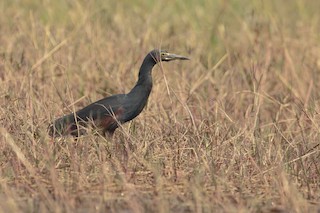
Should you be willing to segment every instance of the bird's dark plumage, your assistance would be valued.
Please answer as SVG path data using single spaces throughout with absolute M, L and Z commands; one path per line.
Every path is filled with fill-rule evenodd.
M 152 77 L 151 72 L 154 65 L 160 61 L 183 60 L 188 60 L 187 57 L 177 55 L 156 49 L 147 54 L 140 68 L 138 81 L 132 90 L 126 94 L 120 94 L 107 97 L 89 105 L 78 111 L 65 116 L 58 119 L 51 124 L 49 128 L 49 134 L 52 136 L 60 136 L 70 134 L 74 136 L 78 136 L 85 133 L 85 128 L 90 124 L 100 129 L 105 133 L 113 134 L 116 128 L 118 128 L 119 124 L 124 123 L 133 119 L 141 113 L 146 104 L 152 88 Z

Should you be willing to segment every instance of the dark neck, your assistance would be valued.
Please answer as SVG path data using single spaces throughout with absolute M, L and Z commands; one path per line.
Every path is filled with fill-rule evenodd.
M 138 79 L 138 80 L 135 86 L 130 92 L 129 94 L 131 93 L 138 92 L 140 93 L 144 91 L 149 93 L 145 95 L 147 95 L 148 96 L 152 88 L 152 74 L 151 76 L 152 69 L 156 63 L 155 61 L 149 53 L 145 58 L 140 68 Z

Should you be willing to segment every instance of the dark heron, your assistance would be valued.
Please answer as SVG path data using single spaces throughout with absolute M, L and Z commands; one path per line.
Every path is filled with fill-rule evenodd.
M 184 60 L 188 60 L 187 57 L 170 53 L 166 51 L 156 49 L 147 54 L 140 68 L 138 79 L 137 83 L 129 93 L 110 96 L 93 103 L 74 113 L 69 114 L 54 121 L 49 127 L 49 134 L 54 137 L 66 135 L 70 134 L 74 136 L 82 135 L 86 133 L 85 129 L 91 124 L 94 127 L 102 131 L 105 136 L 107 132 L 111 136 L 119 125 L 129 121 L 139 115 L 145 106 L 152 88 L 152 77 L 151 72 L 154 65 L 161 61 Z

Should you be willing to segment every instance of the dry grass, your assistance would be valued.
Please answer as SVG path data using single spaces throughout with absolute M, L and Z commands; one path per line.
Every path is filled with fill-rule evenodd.
M 1 154 L 0 159 L 0 207 L 2 212 L 317 212 L 320 207 L 320 114 L 320 31 L 319 0 L 310 0 L 307 5 L 303 0 L 281 1 L 212 1 L 208 0 L 196 1 L 88 1 L 47 1 L 27 0 L 20 2 L 5 0 L 0 3 L 1 18 L 0 23 L 0 114 L 1 118 L 0 139 Z M 186 62 L 173 62 L 154 68 L 154 87 L 147 107 L 138 118 L 118 129 L 113 140 L 90 134 L 75 141 L 71 137 L 53 141 L 46 135 L 46 127 L 53 119 L 77 109 L 110 94 L 128 92 L 135 83 L 140 64 L 146 53 L 156 47 L 161 47 L 176 53 L 190 56 L 193 60 Z M 114 147 L 116 143 L 121 144 L 128 154 L 128 159 Z

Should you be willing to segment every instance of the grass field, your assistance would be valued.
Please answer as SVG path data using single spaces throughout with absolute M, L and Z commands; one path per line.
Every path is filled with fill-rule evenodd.
M 0 172 L 0 212 L 7 212 L 249 212 L 320 212 L 320 17 L 319 12 L 320 0 L 298 0 L 284 1 L 270 0 L 254 1 L 226 0 L 129 1 L 23 0 L 19 1 L 1 0 L 0 5 Z M 153 69 L 154 86 L 147 107 L 135 120 L 125 124 L 116 131 L 114 138 L 105 138 L 92 133 L 75 140 L 70 137 L 52 140 L 47 134 L 47 126 L 56 118 L 85 106 L 108 95 L 128 92 L 136 82 L 139 68 L 145 55 L 155 47 L 188 56 L 193 60 L 163 63 Z

